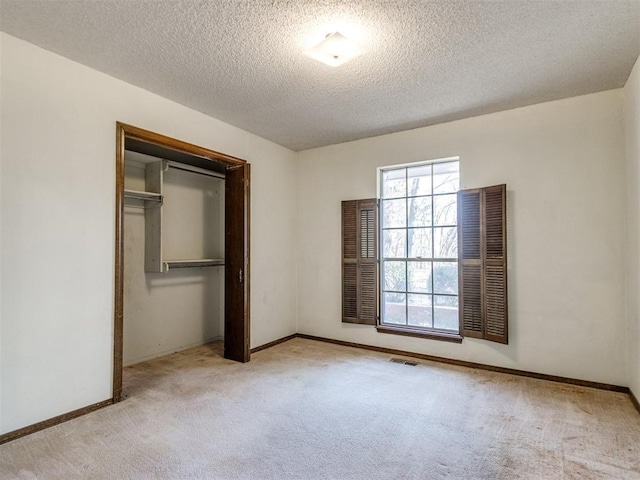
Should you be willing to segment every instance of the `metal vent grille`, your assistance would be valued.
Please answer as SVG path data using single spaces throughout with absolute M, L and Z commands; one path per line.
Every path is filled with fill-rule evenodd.
M 396 363 L 412 366 L 416 366 L 419 364 L 415 362 L 414 362 L 399 358 L 391 358 L 389 362 Z

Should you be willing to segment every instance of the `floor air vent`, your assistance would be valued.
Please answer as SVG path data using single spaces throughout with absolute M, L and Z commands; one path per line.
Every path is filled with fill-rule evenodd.
M 412 366 L 417 366 L 417 363 L 399 358 L 391 358 L 389 362 L 396 363 Z

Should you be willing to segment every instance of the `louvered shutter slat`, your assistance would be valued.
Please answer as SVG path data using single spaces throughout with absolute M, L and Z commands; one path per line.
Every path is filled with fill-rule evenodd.
M 486 339 L 502 343 L 506 343 L 507 338 L 506 309 L 505 268 L 501 265 L 487 265 L 485 270 L 486 282 Z
M 348 319 L 354 323 L 357 319 L 357 263 L 345 263 L 343 266 L 343 319 Z
M 342 227 L 343 249 L 343 258 L 348 259 L 357 259 L 357 220 L 358 206 L 356 201 L 342 202 Z
M 360 292 L 361 296 L 360 301 L 360 307 L 359 323 L 375 325 L 376 321 L 376 316 L 377 310 L 376 306 L 377 292 L 377 284 L 376 263 L 362 263 L 360 270 L 361 281 L 360 286 Z
M 462 259 L 481 259 L 480 206 L 481 197 L 480 191 L 462 192 L 459 196 L 459 218 L 465 220 L 460 222 L 461 228 L 461 243 Z
M 461 303 L 460 301 L 461 327 L 463 336 L 482 338 L 484 337 L 482 317 L 481 274 L 481 265 L 466 265 L 462 270 L 462 274 Z
M 486 258 L 504 258 L 504 192 L 502 186 L 488 187 L 484 189 L 485 203 L 485 212 L 486 226 L 485 230 L 486 242 Z
M 361 258 L 375 258 L 375 209 L 373 205 L 369 208 L 362 208 L 360 211 L 360 254 Z

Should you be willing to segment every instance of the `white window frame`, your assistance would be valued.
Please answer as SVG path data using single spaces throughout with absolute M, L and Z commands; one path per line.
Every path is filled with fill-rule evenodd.
M 379 282 L 380 314 L 379 323 L 380 327 L 401 330 L 405 329 L 437 334 L 441 333 L 445 335 L 459 335 L 459 325 L 456 324 L 456 330 L 438 328 L 434 327 L 434 300 L 436 296 L 445 295 L 459 298 L 457 290 L 455 295 L 438 293 L 434 292 L 432 288 L 430 293 L 422 293 L 431 296 L 432 306 L 432 326 L 409 325 L 409 317 L 408 313 L 410 292 L 408 282 L 405 282 L 405 291 L 406 299 L 405 306 L 407 310 L 405 316 L 406 324 L 392 323 L 385 323 L 383 308 L 384 304 L 385 283 L 384 272 L 385 261 L 405 261 L 405 275 L 408 276 L 407 270 L 410 261 L 431 261 L 433 271 L 433 264 L 442 261 L 454 263 L 458 266 L 458 259 L 448 258 L 444 259 L 434 258 L 415 258 L 409 257 L 408 245 L 404 245 L 406 257 L 395 259 L 385 259 L 384 254 L 384 212 L 382 184 L 383 172 L 445 163 L 458 162 L 459 183 L 456 192 L 460 190 L 460 158 L 456 156 L 437 159 L 391 165 L 377 168 L 377 197 L 380 203 L 379 214 L 379 256 L 380 260 L 379 271 Z M 433 245 L 433 234 L 435 226 L 433 224 L 426 228 L 431 228 Z M 404 199 L 413 198 L 408 196 L 409 192 L 405 191 Z M 433 203 L 434 194 L 432 190 L 429 195 Z M 404 228 L 407 232 L 410 225 L 405 224 Z M 433 273 L 432 273 L 431 280 L 433 286 Z M 456 219 L 456 227 L 459 220 Z

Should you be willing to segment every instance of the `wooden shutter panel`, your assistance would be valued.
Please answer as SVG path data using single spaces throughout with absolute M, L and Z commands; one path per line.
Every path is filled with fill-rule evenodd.
M 485 304 L 484 308 L 485 318 L 485 338 L 492 341 L 507 344 L 508 340 L 507 281 L 506 248 L 506 184 L 483 188 L 484 219 L 484 243 L 485 247 L 484 272 Z
M 357 220 L 358 208 L 357 201 L 352 201 L 348 202 L 342 202 L 342 283 L 343 287 L 342 314 L 344 322 L 357 323 L 357 305 L 358 301 L 357 288 L 357 256 L 358 224 Z
M 342 322 L 375 325 L 377 320 L 377 203 L 375 199 L 342 201 Z
M 460 327 L 463 336 L 481 338 L 501 343 L 508 343 L 507 281 L 506 256 L 506 184 L 479 189 L 463 190 L 458 193 L 459 257 L 459 305 Z
M 479 338 L 484 338 L 484 323 L 482 319 L 482 276 L 481 231 L 481 189 L 460 191 L 458 195 L 459 253 L 459 304 L 460 330 L 463 336 Z

